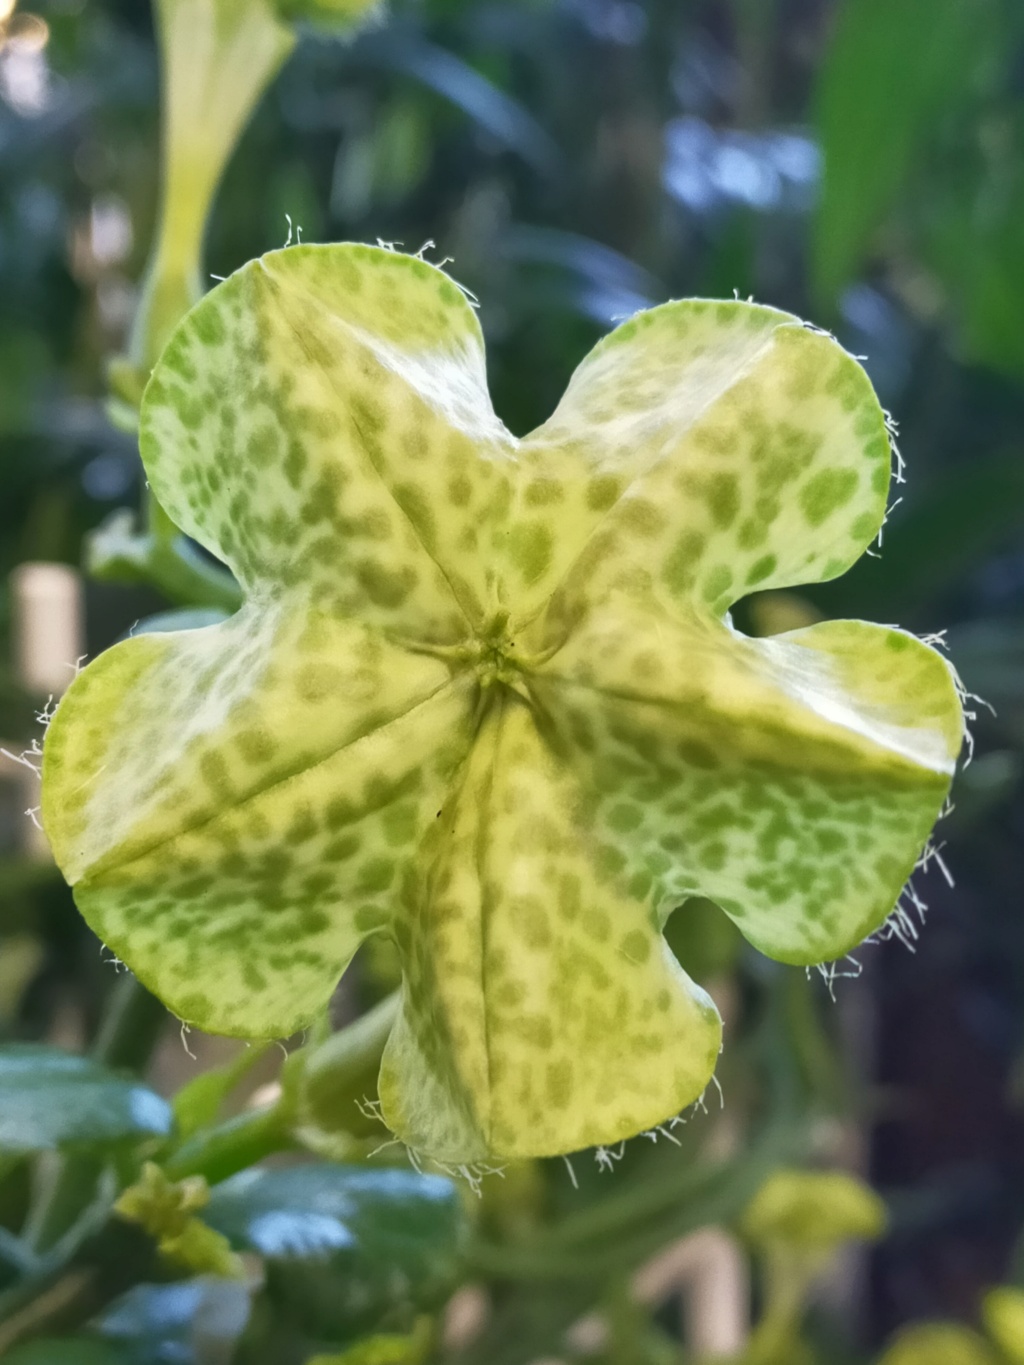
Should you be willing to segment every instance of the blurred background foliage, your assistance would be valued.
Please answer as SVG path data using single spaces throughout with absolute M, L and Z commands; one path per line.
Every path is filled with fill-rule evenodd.
M 878 552 L 837 583 L 742 603 L 738 623 L 757 634 L 844 613 L 947 634 L 952 657 L 978 704 L 974 754 L 940 834 L 955 890 L 935 866 L 919 882 L 929 923 L 907 922 L 900 942 L 863 949 L 859 982 L 821 983 L 743 952 L 714 906 L 691 903 L 670 922 L 672 947 L 723 1004 L 730 1040 L 721 1073 L 727 1104 L 597 1162 L 539 1163 L 486 1179 L 478 1201 L 440 1181 L 404 1191 L 394 1151 L 355 1169 L 329 1163 L 365 1156 L 385 1135 L 353 1113 L 352 1092 L 317 1092 L 316 1065 L 293 1067 L 286 1136 L 239 1116 L 249 1148 L 187 1148 L 235 1086 L 277 1085 L 278 1056 L 240 1057 L 201 1039 L 192 1064 L 173 1024 L 151 1008 L 108 1044 L 121 983 L 46 860 L 25 855 L 24 786 L 10 761 L 0 772 L 0 1040 L 70 1045 L 121 1069 L 70 1068 L 65 1054 L 7 1049 L 0 1116 L 0 1286 L 76 1272 L 94 1287 L 70 1314 L 43 1316 L 38 1336 L 79 1333 L 15 1348 L 21 1362 L 134 1362 L 449 1361 L 509 1365 L 561 1358 L 630 1365 L 693 1360 L 676 1290 L 639 1308 L 624 1288 L 655 1254 L 704 1225 L 732 1225 L 775 1166 L 806 1161 L 859 1168 L 887 1200 L 889 1231 L 868 1262 L 849 1258 L 813 1300 L 784 1361 L 867 1362 L 904 1323 L 954 1316 L 972 1327 L 904 1332 L 884 1358 L 902 1365 L 1020 1361 L 1012 1329 L 979 1328 L 987 1288 L 1024 1279 L 1024 927 L 1024 7 L 1016 0 L 394 0 L 384 15 L 350 40 L 306 33 L 253 117 L 228 167 L 209 226 L 206 270 L 221 277 L 301 227 L 305 240 L 385 240 L 444 259 L 480 300 L 496 408 L 517 434 L 548 416 L 575 365 L 613 321 L 671 296 L 748 294 L 815 320 L 861 357 L 898 425 L 907 471 Z M 107 420 L 107 363 L 125 348 L 157 216 L 159 105 L 153 17 L 144 0 L 0 0 L 0 736 L 15 753 L 33 738 L 37 706 L 15 669 L 16 600 L 7 577 L 23 561 L 82 562 L 84 536 L 144 492 L 133 439 Z M 208 1176 L 212 1195 L 171 1194 L 178 1237 L 199 1239 L 173 1272 L 140 1227 L 108 1221 L 110 1201 L 171 1130 L 165 1101 L 186 1080 L 170 1177 Z M 93 654 L 167 602 L 149 587 L 86 583 L 87 650 Z M 71 1145 L 92 1192 L 48 1231 L 37 1210 L 48 1167 L 28 1153 Z M 338 1002 L 338 1022 L 386 995 L 393 967 L 380 949 L 359 960 Z M 318 1153 L 328 1164 L 277 1168 L 226 1187 L 216 1181 L 282 1145 Z M 456 1322 L 430 1316 L 461 1280 L 473 1286 Z M 771 1318 L 773 1261 L 754 1258 L 756 1298 Z M 222 1278 L 238 1254 L 258 1279 Z M 17 1236 L 32 1203 L 31 1257 Z M 600 1310 L 599 1331 L 564 1334 Z M 25 1307 L 8 1289 L 0 1314 Z

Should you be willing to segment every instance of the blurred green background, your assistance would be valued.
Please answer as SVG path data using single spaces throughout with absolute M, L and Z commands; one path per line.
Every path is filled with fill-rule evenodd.
M 614 321 L 671 296 L 752 296 L 828 327 L 865 365 L 898 426 L 908 473 L 878 551 L 836 584 L 742 604 L 740 625 L 765 634 L 820 615 L 850 615 L 946 634 L 951 656 L 978 704 L 973 763 L 960 774 L 939 838 L 954 888 L 934 865 L 917 886 L 930 911 L 909 942 L 865 947 L 860 978 L 826 985 L 739 951 L 712 908 L 674 932 L 686 966 L 730 999 L 730 1047 L 722 1067 L 733 1150 L 765 1172 L 775 1160 L 824 1159 L 858 1167 L 889 1202 L 892 1228 L 866 1265 L 850 1265 L 815 1308 L 807 1335 L 828 1365 L 867 1359 L 901 1323 L 935 1316 L 974 1320 L 987 1287 L 1024 1277 L 1016 1246 L 1024 1223 L 1024 132 L 1024 6 L 1017 0 L 394 0 L 385 17 L 349 41 L 306 35 L 261 104 L 230 164 L 211 219 L 206 269 L 217 277 L 286 240 L 290 219 L 308 240 L 385 240 L 442 260 L 480 300 L 496 409 L 516 434 L 548 416 L 576 363 Z M 0 0 L 0 129 L 0 740 L 15 753 L 33 738 L 39 704 L 18 668 L 19 602 L 8 575 L 27 560 L 81 564 L 83 537 L 118 508 L 138 506 L 142 480 L 133 440 L 107 420 L 105 364 L 123 348 L 155 222 L 159 164 L 157 56 L 147 0 Z M 580 1170 L 578 1196 L 559 1163 L 515 1173 L 476 1210 L 486 1241 L 469 1277 L 490 1296 L 482 1327 L 442 1358 L 512 1365 L 565 1356 L 564 1328 L 609 1297 L 610 1284 L 691 1227 L 732 1217 L 756 1184 L 691 1205 L 686 1180 L 722 1123 L 693 1119 L 683 1145 L 633 1143 L 613 1174 Z M 6 758 L 0 768 L 0 1038 L 89 1045 L 118 980 L 48 862 L 26 851 L 25 783 Z M 86 647 L 92 655 L 165 604 L 151 589 L 86 583 Z M 604 1360 L 682 1361 L 678 1312 L 626 1313 Z M 229 1360 L 183 1336 L 141 1346 L 126 1328 L 137 1361 Z M 379 995 L 389 964 L 363 960 L 351 989 L 362 1002 Z M 0 1178 L 0 1235 L 24 1215 L 22 1185 Z M 172 1024 L 149 1066 L 154 1085 L 167 1091 L 190 1073 L 165 1060 Z M 781 1109 L 804 1146 L 798 1159 L 765 1117 Z M 563 1214 L 593 1220 L 550 1249 Z M 626 1222 L 592 1216 L 608 1202 L 626 1207 Z

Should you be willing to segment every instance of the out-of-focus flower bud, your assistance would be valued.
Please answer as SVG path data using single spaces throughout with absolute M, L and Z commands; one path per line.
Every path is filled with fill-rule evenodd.
M 982 1338 L 973 1331 L 955 1324 L 933 1323 L 911 1327 L 898 1334 L 880 1360 L 878 1365 L 996 1365 L 995 1358 Z
M 1009 1287 L 1000 1287 L 990 1292 L 984 1301 L 982 1313 L 984 1324 L 990 1336 L 1013 1365 L 1024 1365 L 1024 1291 Z
M 782 1248 L 827 1254 L 849 1240 L 874 1241 L 883 1234 L 887 1219 L 884 1203 L 860 1180 L 840 1172 L 814 1172 L 795 1170 L 778 1170 L 768 1179 L 749 1206 L 742 1222 L 742 1229 L 749 1241 L 762 1250 Z

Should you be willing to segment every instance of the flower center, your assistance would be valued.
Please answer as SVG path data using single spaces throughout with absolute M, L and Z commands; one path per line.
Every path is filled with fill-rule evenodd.
M 425 646 L 426 651 L 445 660 L 461 670 L 467 668 L 475 674 L 482 689 L 491 689 L 499 685 L 510 687 L 527 697 L 526 675 L 537 660 L 522 655 L 516 641 L 508 631 L 509 612 L 503 611 L 495 614 L 479 633 L 459 644 L 443 646 Z
M 472 662 L 482 687 L 488 687 L 499 683 L 512 684 L 517 680 L 519 671 L 514 661 L 514 655 L 507 651 L 514 650 L 514 642 L 504 641 L 493 643 L 483 640 L 475 642 L 476 655 Z
M 515 642 L 508 633 L 508 612 L 497 612 L 478 637 L 466 646 L 467 662 L 474 668 L 482 687 L 490 687 L 499 684 L 516 685 L 519 673 L 515 655 Z

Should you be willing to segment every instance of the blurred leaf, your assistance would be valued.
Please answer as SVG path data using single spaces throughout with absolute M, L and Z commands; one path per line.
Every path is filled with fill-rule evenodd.
M 418 101 L 403 97 L 386 107 L 371 125 L 350 135 L 339 148 L 331 188 L 331 211 L 337 217 L 349 221 L 365 216 L 374 205 L 389 207 L 398 203 L 418 187 L 430 171 L 432 152 L 429 121 L 424 115 L 421 95 Z
M 675 1162 L 679 1155 L 664 1139 L 664 1148 L 673 1155 L 632 1178 L 623 1171 L 607 1195 L 579 1209 L 536 1236 L 505 1247 L 479 1239 L 472 1249 L 473 1264 L 485 1273 L 503 1279 L 532 1281 L 561 1281 L 565 1290 L 573 1280 L 600 1279 L 634 1270 L 662 1246 L 701 1227 L 736 1219 L 773 1169 L 781 1163 L 790 1163 L 803 1157 L 807 1136 L 805 1119 L 794 1122 L 780 1116 L 747 1138 L 741 1156 L 724 1162 L 700 1158 Z
M 917 497 L 910 483 L 906 502 L 885 530 L 881 556 L 862 560 L 844 579 L 828 586 L 822 596 L 828 602 L 830 614 L 899 615 L 934 599 L 938 594 L 959 583 L 1016 534 L 1024 535 L 1024 458 L 1019 450 L 965 461 Z
M 41 1339 L 23 1345 L 4 1355 L 5 1365 L 127 1365 L 126 1357 L 117 1347 L 104 1342 L 84 1337 L 57 1339 Z
M 1024 620 L 994 620 L 974 621 L 950 632 L 950 652 L 967 687 L 986 701 L 995 711 L 997 724 L 1012 735 L 1020 745 L 1024 743 Z
M 1005 749 L 998 749 L 978 756 L 958 774 L 956 786 L 956 800 L 943 829 L 952 831 L 960 839 L 977 827 L 1013 795 L 1024 774 L 1024 760 L 1019 752 Z M 1020 733 L 1024 741 L 1024 725 Z
M 24 1043 L 0 1047 L 0 1152 L 20 1152 L 44 1150 L 71 1144 L 106 1142 L 120 1139 L 167 1135 L 172 1128 L 172 1112 L 164 1100 L 141 1084 L 121 1078 L 93 1061 L 42 1045 Z
M 399 995 L 396 991 L 343 1029 L 292 1055 L 284 1071 L 285 1090 L 295 1096 L 294 1132 L 310 1150 L 337 1161 L 351 1158 L 354 1137 L 372 1138 L 376 1146 L 387 1134 L 381 1120 L 361 1103 L 368 1096 L 376 1096 L 381 1057 L 398 1012 Z
M 986 167 L 981 185 L 946 184 L 946 200 L 930 210 L 928 225 L 932 259 L 950 293 L 961 324 L 961 347 L 970 359 L 1012 377 L 1024 377 L 1024 327 L 1020 326 L 1024 307 L 1024 275 L 1019 268 L 1024 255 L 1024 179 L 1020 146 L 1012 146 L 992 167 Z
M 391 32 L 381 35 L 372 34 L 358 44 L 353 53 L 362 62 L 413 77 L 457 107 L 503 146 L 516 153 L 542 175 L 556 175 L 561 167 L 561 154 L 548 133 L 521 103 L 503 91 L 456 54 L 412 35 L 400 37 Z
M 281 18 L 289 22 L 305 21 L 328 31 L 335 30 L 343 32 L 352 28 L 358 23 L 364 21 L 382 8 L 381 0 L 276 0 L 276 5 Z
M 213 1189 L 203 1218 L 228 1237 L 236 1250 L 255 1252 L 265 1257 L 267 1295 L 279 1310 L 311 1336 L 340 1343 L 379 1326 L 405 1326 L 418 1310 L 436 1305 L 451 1291 L 457 1279 L 464 1225 L 460 1197 L 450 1180 L 407 1171 L 337 1166 L 324 1163 L 277 1170 L 250 1170 Z
M 782 591 L 772 591 L 753 595 L 746 602 L 750 620 L 750 633 L 758 637 L 766 637 L 808 627 L 822 620 L 821 615 L 810 601 L 798 593 Z
M 666 941 L 679 962 L 694 979 L 703 984 L 733 967 L 744 945 L 743 937 L 734 924 L 714 902 L 700 897 L 691 897 L 672 913 L 665 927 Z
M 548 227 L 537 227 L 519 224 L 508 227 L 497 244 L 501 257 L 517 266 L 544 270 L 534 307 L 540 316 L 559 306 L 568 306 L 605 329 L 615 320 L 628 316 L 663 299 L 665 290 L 649 272 L 610 247 L 585 236 Z
M 237 1055 L 222 1066 L 210 1068 L 196 1076 L 179 1090 L 172 1101 L 180 1141 L 189 1137 L 199 1129 L 215 1121 L 226 1098 L 234 1088 L 274 1044 L 243 1046 Z
M 174 1284 L 142 1284 L 132 1289 L 106 1309 L 93 1325 L 103 1336 L 131 1348 L 131 1358 L 163 1362 L 200 1362 L 204 1365 L 226 1365 L 248 1321 L 250 1309 L 250 1289 L 237 1281 L 203 1277 Z
M 856 270 L 874 228 L 884 215 L 935 119 L 963 91 L 971 73 L 972 41 L 990 14 L 986 0 L 847 0 L 840 10 L 837 28 L 819 78 L 817 122 L 824 158 L 823 191 L 815 225 L 813 272 L 821 301 L 832 302 Z
M 41 967 L 45 954 L 41 940 L 31 934 L 23 933 L 0 937 L 0 1026 L 6 1026 L 16 1013 L 25 990 Z

